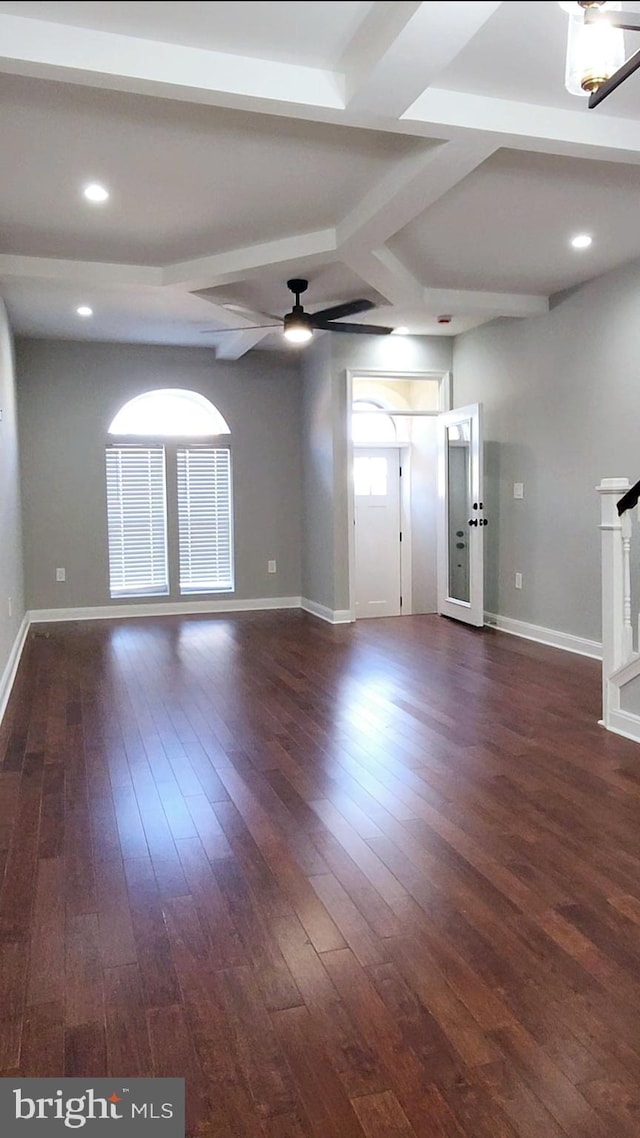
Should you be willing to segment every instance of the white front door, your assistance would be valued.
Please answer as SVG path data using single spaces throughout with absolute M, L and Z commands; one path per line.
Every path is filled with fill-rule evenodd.
M 481 404 L 476 404 L 441 414 L 439 418 L 439 479 L 438 574 L 438 612 L 479 627 L 484 624 L 483 571 L 483 549 L 484 529 L 488 523 L 484 513 L 482 466 L 482 425 Z
M 358 448 L 354 452 L 356 588 L 356 618 L 400 615 L 401 608 L 400 482 L 400 456 L 398 448 L 384 447 Z

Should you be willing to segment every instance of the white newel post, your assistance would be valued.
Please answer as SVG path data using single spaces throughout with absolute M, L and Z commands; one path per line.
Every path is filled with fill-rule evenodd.
M 602 601 L 602 636 L 603 722 L 606 727 L 610 725 L 610 712 L 617 709 L 612 706 L 612 699 L 617 700 L 617 691 L 609 682 L 610 676 L 628 659 L 632 649 L 632 632 L 630 612 L 629 558 L 630 520 L 628 513 L 621 518 L 617 512 L 616 503 L 630 487 L 629 479 L 625 478 L 608 478 L 602 480 L 597 489 L 601 497 Z

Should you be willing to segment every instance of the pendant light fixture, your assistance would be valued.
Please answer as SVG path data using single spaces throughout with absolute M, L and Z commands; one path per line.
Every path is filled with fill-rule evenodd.
M 584 5 L 578 2 L 561 2 L 560 6 L 569 13 L 565 79 L 566 88 L 572 94 L 587 97 L 601 86 L 625 62 L 623 30 L 611 26 L 604 13 L 621 9 L 621 3 L 614 1 Z M 592 22 L 585 22 L 585 13 L 588 7 L 596 17 Z
M 569 16 L 565 82 L 567 90 L 572 94 L 589 97 L 589 109 L 594 108 L 640 67 L 640 51 L 625 60 L 624 31 L 640 31 L 640 13 L 622 12 L 621 0 L 559 0 L 559 5 Z

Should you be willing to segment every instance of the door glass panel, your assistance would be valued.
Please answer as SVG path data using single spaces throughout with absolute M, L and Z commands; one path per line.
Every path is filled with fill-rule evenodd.
M 454 600 L 470 602 L 469 522 L 473 514 L 471 498 L 470 421 L 447 427 L 446 433 L 448 498 L 448 532 L 449 596 Z
M 370 494 L 373 496 L 386 496 L 387 492 L 387 460 L 383 457 L 373 457 L 369 459 L 370 481 Z
M 441 413 L 438 423 L 438 475 L 439 497 L 438 534 L 438 610 L 441 614 L 477 627 L 484 625 L 484 539 L 488 522 L 483 513 L 482 474 L 482 405 L 475 404 Z
M 354 461 L 354 487 L 355 495 L 359 497 L 369 496 L 386 497 L 388 484 L 387 473 L 387 458 L 381 457 L 355 456 Z

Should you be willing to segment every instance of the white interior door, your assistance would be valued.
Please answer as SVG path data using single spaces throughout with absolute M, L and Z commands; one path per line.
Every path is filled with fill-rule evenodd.
M 488 522 L 484 513 L 482 470 L 482 416 L 480 403 L 440 414 L 438 443 L 439 461 L 438 588 L 438 612 L 479 627 L 484 624 L 483 567 L 483 548 L 484 530 Z
M 398 448 L 384 447 L 357 448 L 354 454 L 355 541 L 356 582 L 355 597 L 357 618 L 401 615 L 400 479 L 399 474 L 400 457 Z

